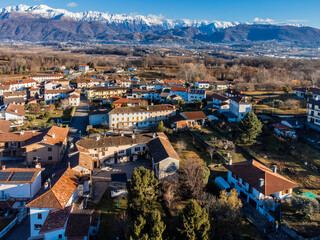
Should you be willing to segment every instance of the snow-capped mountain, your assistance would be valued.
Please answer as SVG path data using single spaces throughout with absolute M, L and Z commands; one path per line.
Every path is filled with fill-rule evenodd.
M 67 18 L 82 22 L 92 22 L 94 21 L 103 23 L 110 27 L 120 27 L 127 30 L 134 31 L 164 30 L 179 27 L 190 27 L 188 26 L 199 28 L 207 26 L 207 31 L 213 32 L 240 24 L 239 22 L 208 21 L 204 20 L 196 20 L 182 19 L 178 20 L 168 19 L 162 16 L 156 15 L 150 15 L 146 16 L 140 15 L 112 14 L 95 11 L 76 12 L 70 12 L 64 9 L 55 9 L 45 5 L 41 5 L 29 6 L 21 4 L 17 6 L 9 6 L 1 9 L 0 14 L 11 13 L 27 13 L 41 16 L 42 18 L 55 19 Z

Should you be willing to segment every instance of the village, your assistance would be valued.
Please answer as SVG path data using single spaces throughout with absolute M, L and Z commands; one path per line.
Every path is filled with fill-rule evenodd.
M 166 236 L 174 232 L 176 218 L 189 207 L 194 207 L 214 215 L 211 226 L 215 239 L 233 239 L 240 234 L 248 239 L 318 239 L 320 232 L 320 89 L 310 83 L 309 86 L 292 88 L 285 84 L 281 90 L 244 90 L 235 80 L 205 80 L 200 77 L 191 82 L 184 78 L 140 77 L 151 73 L 147 68 L 129 67 L 118 67 L 101 71 L 91 62 L 73 67 L 58 66 L 51 73 L 25 74 L 22 78 L 3 79 L 0 84 L 0 117 L 0 239 L 130 239 L 143 239 L 135 232 L 131 217 L 141 212 L 152 219 L 144 209 L 154 209 L 161 226 L 153 226 Z M 222 217 L 230 211 L 234 213 L 231 217 Z

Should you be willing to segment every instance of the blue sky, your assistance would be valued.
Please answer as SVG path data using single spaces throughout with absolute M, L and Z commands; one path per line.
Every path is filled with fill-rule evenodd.
M 146 15 L 151 14 L 162 15 L 169 18 L 178 19 L 183 18 L 203 20 L 213 20 L 232 21 L 251 22 L 255 19 L 259 21 L 282 22 L 299 23 L 320 28 L 320 0 L 0 0 L 0 7 L 4 7 L 10 5 L 24 4 L 28 5 L 45 4 L 54 8 L 63 8 L 73 12 L 82 11 L 93 10 L 112 13 L 134 13 Z

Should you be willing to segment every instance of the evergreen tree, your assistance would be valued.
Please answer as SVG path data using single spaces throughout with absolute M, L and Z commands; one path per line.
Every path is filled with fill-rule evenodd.
M 209 223 L 208 215 L 206 210 L 201 208 L 201 206 L 195 201 L 197 200 L 190 200 L 181 212 L 180 211 L 179 217 L 179 221 L 178 232 L 180 233 L 181 239 L 188 240 L 205 240 L 209 239 L 210 221 Z
M 163 121 L 161 121 L 158 123 L 157 130 L 159 132 L 163 131 L 163 127 L 164 127 Z
M 195 109 L 198 110 L 200 110 L 202 107 L 202 101 L 198 99 L 196 99 L 193 104 Z
M 139 214 L 135 220 L 134 220 L 129 228 L 127 233 L 128 237 L 127 238 L 131 240 L 142 240 L 140 239 L 149 240 L 163 240 L 162 235 L 166 227 L 163 221 L 161 221 L 161 215 L 159 211 L 155 210 L 156 211 L 149 212 L 145 212 L 141 214 Z
M 158 190 L 159 181 L 154 177 L 154 172 L 144 168 L 145 167 L 139 167 L 134 169 L 132 178 L 130 182 L 128 182 L 128 198 L 129 208 L 131 215 L 136 215 L 137 212 L 142 212 L 150 208 L 153 202 L 157 200 L 159 194 Z
M 255 140 L 258 135 L 262 132 L 262 124 L 255 114 L 252 112 L 248 112 L 241 121 L 239 125 L 239 132 L 240 132 L 239 136 L 242 143 L 255 143 Z

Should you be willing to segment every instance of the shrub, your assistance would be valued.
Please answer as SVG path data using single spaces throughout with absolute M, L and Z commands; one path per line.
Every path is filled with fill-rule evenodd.
M 300 212 L 304 215 L 309 217 L 315 214 L 320 212 L 320 205 L 318 201 L 316 199 L 304 197 L 302 196 L 296 196 L 298 197 L 294 197 L 291 202 L 292 206 L 299 212 Z
M 36 119 L 35 116 L 28 116 L 27 119 L 30 123 L 31 122 L 35 120 Z
M 45 112 L 44 117 L 45 119 L 49 119 L 51 116 L 52 115 L 48 112 Z
M 284 105 L 283 101 L 282 101 L 278 99 L 274 101 L 274 107 L 277 108 L 282 108 Z

